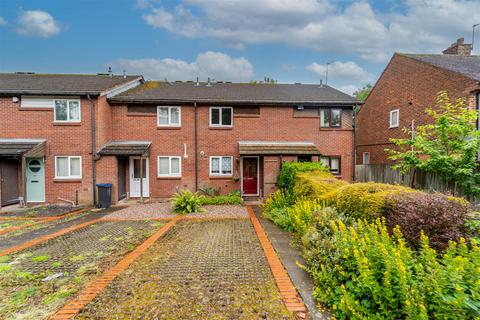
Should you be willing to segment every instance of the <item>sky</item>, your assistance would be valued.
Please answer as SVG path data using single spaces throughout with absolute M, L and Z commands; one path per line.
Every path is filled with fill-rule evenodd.
M 0 72 L 26 71 L 40 73 L 104 73 L 111 67 L 114 73 L 141 74 L 147 79 L 167 80 L 205 80 L 209 77 L 218 81 L 248 82 L 269 77 L 281 83 L 317 83 L 326 81 L 326 66 L 328 65 L 328 84 L 349 94 L 369 83 L 374 84 L 394 52 L 415 53 L 440 53 L 458 38 L 463 37 L 470 44 L 472 37 L 472 25 L 480 22 L 480 0 L 417 0 L 395 1 L 301 0 L 47 0 L 0 0 Z M 480 26 L 477 30 L 478 43 L 473 52 L 480 55 Z

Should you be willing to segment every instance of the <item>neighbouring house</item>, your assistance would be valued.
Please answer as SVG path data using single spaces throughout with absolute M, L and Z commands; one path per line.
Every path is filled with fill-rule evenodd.
M 394 149 L 394 144 L 390 142 L 390 138 L 406 138 L 406 133 L 401 129 L 406 128 L 414 128 L 419 125 L 428 124 L 431 120 L 425 113 L 426 107 L 433 107 L 438 93 L 446 90 L 451 98 L 466 98 L 471 108 L 479 109 L 480 93 L 480 56 L 471 55 L 472 44 L 465 44 L 463 38 L 459 39 L 441 54 L 409 54 L 395 53 L 372 90 L 356 117 L 356 164 L 391 164 L 385 149 Z
M 277 177 L 281 164 L 286 161 L 323 161 L 339 179 L 353 180 L 354 159 L 353 108 L 358 102 L 352 97 L 326 85 L 316 84 L 250 84 L 223 82 L 147 82 L 140 76 L 82 75 L 0 74 L 0 144 L 1 206 L 23 199 L 27 204 L 66 201 L 90 204 L 95 201 L 95 183 L 113 183 L 112 202 L 125 198 L 167 198 L 182 187 L 197 191 L 209 185 L 224 194 L 239 189 L 245 197 L 262 197 L 274 191 Z

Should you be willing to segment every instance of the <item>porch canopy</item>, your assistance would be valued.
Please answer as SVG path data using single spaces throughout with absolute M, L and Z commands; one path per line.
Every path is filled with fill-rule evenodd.
M 104 156 L 149 156 L 151 141 L 110 141 L 102 146 L 98 152 L 99 155 Z
M 239 141 L 239 154 L 242 155 L 320 155 L 321 153 L 313 142 L 300 142 L 278 141 Z
M 46 139 L 6 139 L 0 138 L 0 157 L 11 157 L 15 158 L 28 157 L 43 157 L 45 154 L 45 149 Z

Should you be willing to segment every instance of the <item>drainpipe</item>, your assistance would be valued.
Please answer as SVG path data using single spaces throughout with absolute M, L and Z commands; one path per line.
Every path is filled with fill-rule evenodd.
M 198 102 L 194 101 L 194 138 L 195 166 L 195 192 L 199 191 L 198 190 L 198 120 L 197 103 Z
M 95 146 L 95 107 L 94 102 L 90 95 L 87 95 L 87 99 L 89 100 L 90 104 L 90 114 L 91 136 L 91 150 L 92 172 L 92 181 L 93 203 L 96 208 L 97 203 L 96 188 L 96 179 L 95 158 L 95 153 L 96 155 Z
M 357 180 L 356 179 L 355 174 L 355 169 L 357 157 L 356 151 L 357 149 L 357 141 L 356 143 L 357 137 L 357 124 L 356 126 L 357 111 L 358 105 L 355 105 L 351 108 L 353 108 L 353 124 L 354 134 L 353 151 L 354 155 L 353 153 L 352 180 L 353 181 Z

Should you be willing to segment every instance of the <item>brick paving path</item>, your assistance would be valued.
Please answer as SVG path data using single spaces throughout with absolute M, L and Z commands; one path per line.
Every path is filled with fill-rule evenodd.
M 250 221 L 243 220 L 181 221 L 117 278 L 78 315 L 77 319 L 259 319 L 290 319 L 294 316 L 286 310 L 268 266 L 264 253 Z
M 155 219 L 172 218 L 178 215 L 172 213 L 172 207 L 170 202 L 159 202 L 158 203 L 136 204 L 115 212 L 106 216 L 105 218 L 124 219 Z M 208 211 L 206 212 L 194 213 L 186 215 L 184 216 L 188 217 L 222 218 L 248 218 L 246 208 L 240 205 L 208 205 L 203 207 Z
M 123 221 L 119 222 L 99 221 L 93 224 L 41 243 L 18 253 L 11 254 L 6 262 L 0 264 L 0 266 L 11 268 L 0 274 L 0 319 L 45 319 L 58 308 L 68 296 L 60 297 L 54 296 L 60 292 L 75 292 L 105 270 L 110 268 L 124 256 L 128 251 L 132 250 L 165 223 L 158 221 Z M 14 302 L 19 292 L 33 292 L 33 296 L 28 296 L 23 302 Z M 45 297 L 51 297 L 51 303 L 45 303 Z M 45 277 L 55 275 L 53 279 L 45 281 Z

